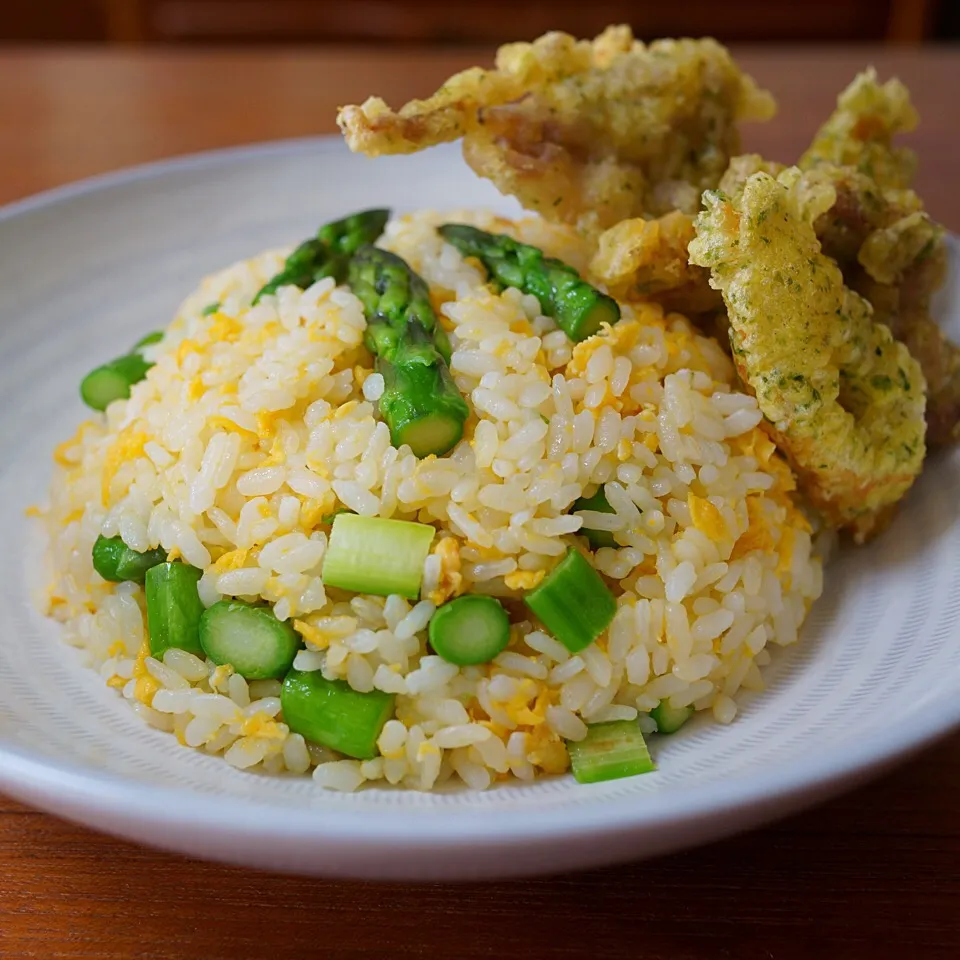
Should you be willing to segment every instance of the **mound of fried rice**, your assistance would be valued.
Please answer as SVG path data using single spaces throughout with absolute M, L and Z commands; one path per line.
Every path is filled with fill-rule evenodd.
M 455 218 L 514 235 L 585 271 L 589 254 L 572 234 L 534 219 L 513 223 L 482 214 L 424 212 L 392 221 L 380 243 L 404 257 L 426 280 L 453 347 L 451 370 L 472 411 L 462 442 L 446 456 L 417 459 L 408 448 L 395 449 L 375 407 L 384 384 L 363 344 L 365 315 L 355 295 L 329 278 L 303 291 L 289 286 L 251 308 L 253 295 L 280 267 L 287 251 L 266 252 L 205 279 L 147 355 L 154 364 L 146 379 L 58 448 L 50 499 L 43 512 L 50 540 L 48 610 L 89 663 L 146 722 L 239 768 L 306 773 L 324 787 L 348 791 L 372 780 L 424 790 L 458 779 L 476 790 L 501 780 L 562 773 L 569 766 L 565 741 L 584 738 L 588 723 L 638 717 L 645 732 L 656 727 L 646 714 L 662 700 L 708 712 L 724 724 L 734 719 L 740 692 L 760 689 L 771 646 L 791 644 L 823 581 L 809 523 L 794 501 L 794 479 L 762 428 L 756 401 L 737 390 L 731 364 L 715 343 L 653 304 L 624 303 L 620 323 L 577 345 L 570 342 L 531 296 L 488 288 L 483 273 L 437 235 L 435 225 Z M 376 760 L 348 760 L 289 731 L 282 718 L 278 681 L 252 681 L 176 648 L 157 660 L 148 655 L 142 587 L 104 582 L 91 567 L 91 546 L 101 532 L 141 551 L 157 546 L 203 570 L 200 593 L 207 606 L 223 597 L 269 601 L 279 619 L 290 620 L 306 642 L 294 666 L 344 680 L 357 690 L 396 693 L 396 715 L 383 727 Z M 419 520 L 437 527 L 419 602 L 326 590 L 320 576 L 332 511 L 344 508 L 366 516 Z M 573 544 L 583 551 L 617 595 L 618 613 L 600 640 L 575 656 L 531 621 L 521 601 Z M 430 653 L 425 632 L 437 605 L 465 591 L 502 597 L 513 622 L 509 648 L 488 665 L 459 668 Z M 619 547 L 590 551 L 572 504 L 602 486 L 614 513 L 586 518 L 615 533 Z

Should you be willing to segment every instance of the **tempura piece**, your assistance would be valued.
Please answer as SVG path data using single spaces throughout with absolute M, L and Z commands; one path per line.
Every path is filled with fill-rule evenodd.
M 874 309 L 874 319 L 889 326 L 895 338 L 902 341 L 920 364 L 928 385 L 927 415 L 929 444 L 940 445 L 960 440 L 960 349 L 946 338 L 930 314 L 932 295 L 944 280 L 946 257 L 943 228 L 924 213 L 921 199 L 910 189 L 880 188 L 872 178 L 855 169 L 822 162 L 804 172 L 796 187 L 799 195 L 833 190 L 835 201 L 813 223 L 824 253 L 839 263 L 846 284 L 867 299 Z M 741 190 L 749 175 L 762 170 L 775 176 L 784 168 L 752 154 L 733 158 L 719 188 L 732 196 Z
M 821 163 L 852 167 L 872 178 L 880 188 L 908 188 L 916 171 L 916 157 L 911 149 L 892 146 L 892 139 L 896 134 L 913 130 L 919 122 L 919 117 L 911 102 L 908 90 L 896 77 L 881 85 L 872 67 L 857 76 L 838 98 L 837 108 L 819 130 L 811 146 L 801 158 L 799 165 L 802 169 L 808 169 Z
M 745 154 L 732 157 L 726 170 L 720 180 L 719 190 L 731 196 L 741 192 L 748 178 L 757 172 L 764 172 L 776 177 L 786 169 L 786 165 L 775 161 L 770 161 L 757 154 Z
M 722 297 L 709 285 L 709 271 L 690 262 L 687 247 L 695 235 L 693 215 L 675 210 L 656 219 L 634 218 L 622 221 L 600 235 L 590 269 L 619 299 L 652 300 L 695 319 L 701 327 L 713 331 L 713 314 L 723 309 Z M 748 177 L 761 170 L 775 175 L 784 169 L 783 165 L 768 161 L 755 154 L 732 157 L 720 181 L 720 190 L 731 194 L 740 190 Z M 721 324 L 721 333 L 727 325 Z
M 914 129 L 919 119 L 905 86 L 896 79 L 878 85 L 875 72 L 870 70 L 858 76 L 838 99 L 838 109 L 824 125 L 800 163 L 809 170 L 805 178 L 834 186 L 837 197 L 834 207 L 815 224 L 825 252 L 841 263 L 847 283 L 871 302 L 877 319 L 889 325 L 895 336 L 904 342 L 921 365 L 928 383 L 928 443 L 944 444 L 960 440 L 960 348 L 948 341 L 929 313 L 932 295 L 944 280 L 946 260 L 943 229 L 924 212 L 922 201 L 910 188 L 917 162 L 912 150 L 892 145 L 894 135 Z
M 875 319 L 889 326 L 894 336 L 903 342 L 920 364 L 927 382 L 928 392 L 926 413 L 928 445 L 943 445 L 960 441 L 960 347 L 949 341 L 931 315 L 931 295 L 939 287 L 946 272 L 947 258 L 945 245 L 939 243 L 921 250 L 920 254 L 892 284 L 881 283 L 865 269 L 853 272 L 849 283 L 873 305 Z
M 919 260 L 930 256 L 942 243 L 944 230 L 923 211 L 916 210 L 885 226 L 877 227 L 866 236 L 858 252 L 857 259 L 871 277 L 879 282 L 891 285 L 901 282 L 905 274 Z
M 837 194 L 833 206 L 814 223 L 824 252 L 839 262 L 847 284 L 871 302 L 876 320 L 889 326 L 895 337 L 904 343 L 921 366 L 928 384 L 927 420 L 928 426 L 927 443 L 940 446 L 960 439 L 960 348 L 948 340 L 931 316 L 931 300 L 946 275 L 945 230 L 924 212 L 921 199 L 910 189 L 880 189 L 871 178 L 850 168 L 823 164 L 802 175 L 806 190 L 828 185 Z
M 702 189 L 715 186 L 739 144 L 737 121 L 769 119 L 776 109 L 772 97 L 741 73 L 725 48 L 713 40 L 659 40 L 648 46 L 634 40 L 629 27 L 610 27 L 593 41 L 578 41 L 564 33 L 548 33 L 531 44 L 518 42 L 499 48 L 494 71 L 472 69 L 454 76 L 429 100 L 409 102 L 396 113 L 376 97 L 342 110 L 338 120 L 351 149 L 372 155 L 412 152 L 434 144 L 464 137 L 464 155 L 474 170 L 548 219 L 577 225 L 594 233 L 629 217 L 662 215 L 674 209 L 695 213 Z
M 888 328 L 872 321 L 870 304 L 845 286 L 837 263 L 823 254 L 812 223 L 836 201 L 833 189 L 803 190 L 800 171 L 793 167 L 776 178 L 761 172 L 748 177 L 741 194 L 732 198 L 712 190 L 704 196 L 706 210 L 696 221 L 697 238 L 689 246 L 692 261 L 711 269 L 711 283 L 722 291 L 730 319 L 733 356 L 743 381 L 754 391 L 773 437 L 792 463 L 805 494 L 833 525 L 849 529 L 859 543 L 878 530 L 920 471 L 925 453 L 924 434 L 925 382 L 919 366 L 904 345 L 894 340 Z
M 709 271 L 689 263 L 687 248 L 695 233 L 692 217 L 679 211 L 674 211 L 657 219 L 632 218 L 621 222 L 600 235 L 597 250 L 590 265 L 590 273 L 605 283 L 612 294 L 622 300 L 654 300 L 675 311 L 691 316 L 723 309 L 722 298 L 709 286 Z
M 924 214 L 922 200 L 910 189 L 881 189 L 873 179 L 853 168 L 824 163 L 803 172 L 800 189 L 818 191 L 828 187 L 835 193 L 834 203 L 817 221 L 815 226 L 826 253 L 835 259 L 844 268 L 860 262 L 864 250 L 872 272 L 885 282 L 892 283 L 894 274 L 900 273 L 928 242 L 940 242 L 943 231 Z

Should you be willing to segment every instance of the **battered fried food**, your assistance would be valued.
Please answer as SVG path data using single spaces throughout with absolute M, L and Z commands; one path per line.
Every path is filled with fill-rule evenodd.
M 723 309 L 722 298 L 709 286 L 709 272 L 689 263 L 687 247 L 695 235 L 692 216 L 675 211 L 656 219 L 633 218 L 621 222 L 600 235 L 597 250 L 590 265 L 590 272 L 605 283 L 612 294 L 622 300 L 655 300 L 670 310 L 692 316 Z
M 892 146 L 895 134 L 912 131 L 920 120 L 911 102 L 908 90 L 897 78 L 880 85 L 872 67 L 857 76 L 838 98 L 837 108 L 820 129 L 811 145 L 798 164 L 804 170 L 822 163 L 851 167 L 868 176 L 881 188 L 908 188 L 912 182 L 916 167 L 916 155 L 908 148 Z
M 927 382 L 927 443 L 938 446 L 960 440 L 960 348 L 948 341 L 931 315 L 931 298 L 942 283 L 946 272 L 945 230 L 924 212 L 922 201 L 911 188 L 881 188 L 873 178 L 855 168 L 820 160 L 806 169 L 796 187 L 800 193 L 834 191 L 834 203 L 815 220 L 814 227 L 824 252 L 840 264 L 846 284 L 867 299 L 874 309 L 874 319 L 889 326 L 895 338 L 902 341 L 921 366 Z M 719 188 L 734 195 L 750 175 L 761 170 L 776 175 L 784 168 L 752 154 L 733 158 Z M 913 111 L 900 86 L 889 83 L 876 90 L 886 91 L 886 115 Z M 879 135 L 879 139 L 860 141 L 861 149 L 876 158 L 879 150 L 890 151 L 889 137 Z M 879 162 L 880 169 L 889 169 L 891 161 Z
M 949 341 L 931 315 L 931 295 L 941 284 L 947 268 L 946 248 L 941 242 L 930 248 L 925 248 L 907 269 L 891 284 L 880 282 L 865 269 L 851 271 L 851 285 L 873 305 L 875 319 L 888 325 L 896 338 L 901 340 L 920 364 L 927 382 L 927 443 L 932 446 L 949 444 L 960 440 L 960 347 Z
M 894 340 L 887 326 L 872 321 L 870 304 L 844 285 L 839 266 L 822 252 L 812 223 L 835 203 L 835 192 L 828 186 L 804 190 L 799 170 L 793 168 L 775 178 L 763 172 L 750 176 L 737 197 L 710 190 L 704 197 L 706 209 L 696 221 L 697 236 L 689 247 L 692 261 L 711 269 L 711 283 L 722 291 L 730 319 L 733 356 L 743 381 L 754 391 L 774 439 L 793 464 L 803 491 L 833 525 L 849 529 L 860 543 L 877 530 L 919 473 L 925 453 L 924 434 L 925 382 L 919 366 L 904 345 Z
M 945 278 L 947 258 L 944 229 L 923 211 L 921 199 L 910 189 L 880 189 L 870 178 L 850 168 L 823 164 L 803 174 L 808 190 L 827 184 L 835 190 L 836 200 L 832 207 L 817 219 L 815 227 L 825 252 L 839 262 L 847 284 L 871 302 L 876 321 L 886 324 L 920 364 L 927 382 L 927 444 L 943 445 L 960 439 L 960 348 L 948 340 L 931 315 L 931 300 Z
M 741 192 L 748 178 L 757 172 L 764 172 L 776 177 L 788 167 L 784 164 L 767 160 L 758 154 L 744 154 L 732 158 L 720 181 L 719 188 L 722 192 L 732 195 Z
M 946 276 L 945 231 L 924 212 L 921 199 L 909 188 L 917 165 L 913 151 L 892 146 L 894 135 L 914 128 L 919 120 L 906 88 L 896 79 L 878 85 L 874 70 L 860 74 L 838 99 L 838 109 L 824 125 L 800 163 L 807 168 L 805 179 L 814 187 L 825 182 L 836 190 L 836 202 L 815 224 L 825 252 L 841 264 L 847 284 L 867 298 L 874 308 L 875 318 L 888 325 L 920 363 L 928 383 L 928 442 L 933 445 L 950 443 L 960 438 L 960 349 L 944 336 L 930 313 L 931 298 Z
M 709 285 L 709 271 L 690 262 L 687 248 L 695 233 L 693 216 L 677 210 L 655 219 L 634 218 L 622 221 L 600 235 L 590 269 L 618 298 L 652 300 L 695 319 L 705 329 L 712 330 L 716 313 L 723 310 L 722 296 Z M 777 175 L 785 167 L 754 154 L 734 156 L 720 179 L 719 188 L 730 195 L 740 190 L 748 177 L 759 170 Z M 724 335 L 720 343 L 727 344 Z
M 715 186 L 739 144 L 737 121 L 769 119 L 776 109 L 772 97 L 741 73 L 725 48 L 713 40 L 661 40 L 648 45 L 635 41 L 628 26 L 610 27 L 593 41 L 578 41 L 563 33 L 548 33 L 534 42 L 509 44 L 499 50 L 494 71 L 472 69 L 452 77 L 430 100 L 409 102 L 396 113 L 376 97 L 342 110 L 338 120 L 351 149 L 371 155 L 413 152 L 441 142 L 464 138 L 464 155 L 475 171 L 549 220 L 570 223 L 594 233 L 629 217 L 662 215 L 674 209 L 695 213 L 703 189 Z

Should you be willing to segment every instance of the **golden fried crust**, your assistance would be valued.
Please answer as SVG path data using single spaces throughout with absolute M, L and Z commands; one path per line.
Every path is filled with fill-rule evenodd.
M 880 188 L 871 177 L 849 166 L 840 166 L 823 161 L 805 171 L 795 187 L 799 195 L 830 191 L 836 196 L 831 206 L 817 217 L 814 227 L 824 253 L 839 263 L 846 283 L 873 306 L 875 320 L 887 325 L 920 364 L 927 382 L 927 444 L 938 445 L 960 440 L 960 349 L 946 339 L 929 312 L 932 296 L 945 277 L 946 252 L 943 228 L 924 213 L 921 199 L 909 188 Z M 775 176 L 784 168 L 753 154 L 733 158 L 720 183 L 720 190 L 735 196 L 751 175 L 762 170 Z
M 815 191 L 827 187 L 834 191 L 836 198 L 831 208 L 819 217 L 815 226 L 826 253 L 838 261 L 842 267 L 860 261 L 863 255 L 879 275 L 899 274 L 907 264 L 907 247 L 914 248 L 913 257 L 931 239 L 939 240 L 943 231 L 924 214 L 921 199 L 910 189 L 882 189 L 868 176 L 852 168 L 823 163 L 803 172 L 803 189 Z M 921 230 L 926 234 L 920 239 Z
M 428 146 L 460 139 L 476 125 L 478 113 L 483 103 L 498 98 L 505 100 L 518 94 L 519 89 L 511 77 L 476 68 L 452 76 L 429 100 L 414 100 L 403 106 L 399 112 L 393 112 L 381 98 L 370 97 L 361 105 L 344 106 L 338 113 L 338 123 L 351 150 L 373 156 L 418 152 Z
M 590 265 L 591 274 L 603 282 L 614 296 L 622 300 L 653 300 L 688 316 L 723 310 L 722 298 L 709 286 L 709 271 L 689 263 L 687 248 L 695 233 L 692 217 L 679 211 L 674 211 L 657 219 L 647 220 L 636 218 L 622 221 L 599 236 L 597 250 Z
M 764 172 L 776 177 L 786 169 L 786 165 L 775 161 L 768 161 L 758 154 L 743 154 L 731 158 L 727 168 L 723 174 L 719 183 L 720 191 L 732 195 L 739 193 L 749 177 L 758 172 Z
M 941 284 L 946 272 L 947 262 L 946 248 L 941 242 L 919 256 L 893 284 L 881 283 L 864 268 L 849 271 L 849 283 L 873 305 L 875 319 L 888 325 L 896 338 L 902 341 L 920 364 L 927 382 L 927 444 L 934 446 L 954 443 L 960 440 L 960 347 L 949 341 L 931 315 L 931 295 Z
M 695 212 L 702 189 L 716 185 L 738 145 L 737 121 L 769 119 L 775 109 L 772 97 L 739 71 L 726 49 L 712 40 L 662 40 L 647 46 L 634 40 L 628 27 L 611 27 L 593 41 L 577 41 L 563 33 L 549 33 L 530 44 L 510 44 L 500 49 L 495 70 L 472 69 L 451 78 L 432 98 L 407 104 L 395 113 L 377 98 L 342 110 L 338 120 L 351 148 L 372 155 L 409 152 L 463 136 L 465 156 L 475 171 L 547 218 L 597 232 L 627 217 L 663 214 L 675 208 Z
M 690 244 L 691 261 L 711 269 L 711 283 L 722 291 L 730 319 L 732 352 L 742 379 L 754 392 L 772 433 L 793 464 L 804 492 L 834 525 L 850 529 L 858 541 L 869 537 L 889 508 L 904 495 L 921 469 L 925 452 L 924 435 L 925 382 L 919 365 L 884 325 L 872 321 L 870 304 L 845 286 L 837 263 L 822 253 L 812 223 L 835 203 L 835 194 L 828 185 L 816 190 L 803 189 L 800 171 L 794 168 L 775 178 L 763 172 L 748 177 L 741 194 L 731 198 L 713 191 L 704 195 L 706 210 L 696 221 L 697 238 Z
M 910 186 L 916 169 L 916 155 L 907 148 L 891 146 L 893 137 L 899 133 L 913 131 L 920 119 L 910 100 L 908 89 L 896 78 L 879 85 L 875 69 L 870 68 L 857 76 L 838 98 L 836 109 L 819 130 L 812 144 L 798 164 L 804 170 L 822 163 L 851 167 L 868 176 L 881 188 L 905 188 Z
M 824 252 L 840 264 L 847 284 L 871 302 L 876 320 L 887 325 L 920 364 L 928 385 L 927 418 L 928 424 L 927 443 L 933 445 L 948 444 L 960 439 L 960 349 L 946 339 L 931 315 L 931 298 L 946 276 L 945 230 L 923 211 L 921 199 L 910 189 L 881 189 L 871 178 L 849 167 L 821 164 L 803 174 L 804 189 L 813 190 L 826 186 L 834 190 L 837 200 L 814 224 Z

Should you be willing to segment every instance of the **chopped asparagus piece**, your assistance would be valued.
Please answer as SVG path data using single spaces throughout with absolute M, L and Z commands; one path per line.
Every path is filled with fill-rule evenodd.
M 394 696 L 378 691 L 363 693 L 353 690 L 345 682 L 326 680 L 320 671 L 302 672 L 292 668 L 283 681 L 281 699 L 283 718 L 290 730 L 313 742 L 322 744 L 347 756 L 359 759 L 371 759 L 378 755 L 377 740 L 383 728 L 394 712 Z
M 94 568 L 103 579 L 114 582 L 132 581 L 143 584 L 147 571 L 153 567 L 166 561 L 167 555 L 165 550 L 159 548 L 143 552 L 138 552 L 128 547 L 120 537 L 107 538 L 101 535 L 95 541 L 92 551 L 92 560 Z
M 300 244 L 286 259 L 283 269 L 262 287 L 253 299 L 253 304 L 257 304 L 262 296 L 275 293 L 281 286 L 290 285 L 306 288 L 315 282 L 328 276 L 333 276 L 338 284 L 345 281 L 350 260 L 354 253 L 364 245 L 373 243 L 379 238 L 390 216 L 389 209 L 374 209 L 356 213 L 341 220 L 329 223 L 319 228 L 316 235 Z
M 650 772 L 656 769 L 636 721 L 613 721 L 589 726 L 586 738 L 578 742 L 568 741 L 567 745 L 573 774 L 577 782 L 584 784 L 607 781 Z
M 677 708 L 670 706 L 669 700 L 664 699 L 649 713 L 657 724 L 657 732 L 663 734 L 672 734 L 681 728 L 693 715 L 695 711 L 692 705 Z
M 419 596 L 424 564 L 436 531 L 432 526 L 413 522 L 366 517 L 344 512 L 334 517 L 328 547 L 322 569 L 322 579 L 326 585 L 356 592 L 383 595 L 398 594 L 413 600 Z
M 477 665 L 489 662 L 505 649 L 509 642 L 510 632 L 509 617 L 500 602 L 492 597 L 474 594 L 458 597 L 443 605 L 434 613 L 429 626 L 430 645 L 438 655 L 449 662 L 459 666 Z
M 465 224 L 447 224 L 439 228 L 441 235 L 464 255 L 479 259 L 500 287 L 513 287 L 537 297 L 545 314 L 552 317 L 572 340 L 579 341 L 595 334 L 603 323 L 614 324 L 620 317 L 620 309 L 615 300 L 580 278 L 576 270 L 558 259 L 547 257 L 539 248 L 521 243 L 506 235 L 490 233 Z
M 210 660 L 219 665 L 229 663 L 236 672 L 248 680 L 282 678 L 290 668 L 301 645 L 301 638 L 291 624 L 278 620 L 269 607 L 261 605 L 255 606 L 235 600 L 221 600 L 210 607 L 201 616 L 199 626 L 200 644 Z
M 616 600 L 600 575 L 576 549 L 570 549 L 565 557 L 543 582 L 525 597 L 526 604 L 548 630 L 571 652 L 575 653 L 590 645 L 608 627 L 616 612 Z
M 145 575 L 145 587 L 147 615 L 151 654 L 159 658 L 168 648 L 178 648 L 202 657 L 204 653 L 199 637 L 199 624 L 204 608 L 197 591 L 197 585 L 202 575 L 199 569 L 180 562 L 165 562 L 152 567 Z
M 134 344 L 131 352 L 136 353 L 141 352 L 144 348 L 159 342 L 164 338 L 164 331 L 155 331 L 145 335 Z
M 115 400 L 129 398 L 132 385 L 143 379 L 151 366 L 140 354 L 136 352 L 116 359 L 93 370 L 81 382 L 80 390 L 83 401 L 92 409 L 102 411 Z
M 379 413 L 390 428 L 393 446 L 409 445 L 417 457 L 444 454 L 460 440 L 469 409 L 449 373 L 450 345 L 433 311 L 426 283 L 398 256 L 368 245 L 355 254 L 349 266 L 349 284 L 363 304 L 368 323 L 365 339 L 368 347 L 376 357 L 377 369 L 384 378 L 384 390 L 379 401 Z
M 571 512 L 588 511 L 613 514 L 615 512 L 608 502 L 601 486 L 591 498 L 581 497 L 572 505 Z M 605 530 L 595 530 L 584 527 L 580 530 L 593 548 L 609 547 L 614 548 L 618 546 L 612 532 Z

